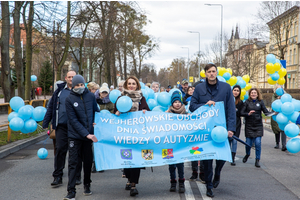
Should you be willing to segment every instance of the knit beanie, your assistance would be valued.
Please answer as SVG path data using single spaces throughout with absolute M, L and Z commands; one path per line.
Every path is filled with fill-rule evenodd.
M 174 91 L 171 97 L 171 105 L 177 100 L 179 100 L 182 104 L 182 100 L 181 93 L 179 91 Z
M 85 82 L 84 78 L 80 75 L 75 75 L 72 80 L 72 87 L 74 87 L 80 83 L 85 84 Z

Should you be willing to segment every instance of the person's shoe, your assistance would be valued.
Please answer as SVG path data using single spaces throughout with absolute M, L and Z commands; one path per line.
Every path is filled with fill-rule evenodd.
M 131 185 L 130 182 L 127 182 L 125 188 L 125 190 L 130 190 L 131 189 Z
M 105 170 L 101 170 L 97 172 L 102 173 L 105 172 L 103 171 Z
M 215 176 L 213 180 L 213 187 L 216 188 L 217 188 L 220 182 L 220 176 Z
M 184 183 L 185 179 L 179 179 L 179 191 L 178 189 L 179 193 L 184 193 L 185 191 L 185 187 Z
M 88 196 L 92 194 L 91 190 L 90 189 L 90 185 L 84 185 L 84 190 L 83 195 Z
M 214 195 L 212 189 L 207 189 L 206 194 L 206 196 L 210 197 L 214 197 Z
M 138 194 L 138 190 L 134 187 L 132 187 L 130 191 L 130 196 L 136 196 Z
M 176 192 L 176 188 L 177 182 L 176 180 L 172 180 L 170 181 L 171 185 L 170 188 L 170 192 Z
M 287 149 L 284 145 L 281 150 L 284 151 L 288 150 Z
M 62 185 L 62 178 L 58 177 L 55 177 L 53 183 L 52 181 L 51 185 L 53 188 L 58 187 L 61 185 Z
M 245 157 L 243 159 L 243 163 L 246 163 L 249 157 L 249 155 L 245 155 Z
M 273 148 L 278 149 L 279 149 L 279 144 L 276 144 L 277 145 Z
M 201 183 L 205 184 L 206 183 L 205 180 L 205 174 L 200 172 L 199 175 L 199 179 Z
M 256 159 L 255 164 L 255 166 L 259 168 L 260 167 L 259 160 L 260 159 Z
M 96 172 L 95 162 L 92 163 L 91 173 L 96 173 L 97 171 Z
M 76 185 L 80 185 L 82 183 L 81 179 L 76 179 Z
M 236 164 L 234 160 L 232 163 L 231 161 L 231 166 L 235 166 Z
M 67 196 L 64 197 L 63 200 L 75 200 L 75 193 L 73 192 L 68 192 Z
M 232 152 L 232 160 L 231 165 L 234 166 L 236 165 L 235 161 L 235 157 L 236 153 Z
M 190 176 L 190 180 L 195 181 L 197 179 L 198 175 L 198 173 L 197 172 L 193 172 L 191 178 Z

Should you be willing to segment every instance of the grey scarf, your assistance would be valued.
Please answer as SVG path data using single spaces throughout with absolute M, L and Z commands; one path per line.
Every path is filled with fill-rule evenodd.
M 131 112 L 138 111 L 139 109 L 139 104 L 143 96 L 142 95 L 142 91 L 140 90 L 136 90 L 136 91 L 124 89 L 123 93 L 122 91 L 122 96 L 127 96 L 131 98 L 132 102 L 132 106 L 129 112 Z

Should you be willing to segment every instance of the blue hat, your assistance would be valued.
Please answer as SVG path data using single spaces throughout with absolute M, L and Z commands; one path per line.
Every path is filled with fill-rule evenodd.
M 84 78 L 80 75 L 75 75 L 72 80 L 72 87 L 74 87 L 80 83 L 85 84 L 85 82 Z
M 182 100 L 181 93 L 178 91 L 174 91 L 171 97 L 171 104 L 172 104 L 177 100 L 179 100 L 182 104 Z

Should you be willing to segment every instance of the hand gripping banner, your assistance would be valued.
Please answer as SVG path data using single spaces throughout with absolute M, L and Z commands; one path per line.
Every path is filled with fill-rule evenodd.
M 148 111 L 144 114 L 140 111 L 136 112 L 125 113 L 118 116 L 108 113 L 96 113 L 95 120 L 96 124 L 94 128 L 98 142 L 94 144 L 94 152 L 96 167 L 97 170 L 144 167 L 157 166 L 180 163 L 190 161 L 213 159 L 231 161 L 231 152 L 228 140 L 221 143 L 214 142 L 211 137 L 211 130 L 216 126 L 222 126 L 226 128 L 226 122 L 223 102 L 218 102 L 213 106 L 202 106 L 189 115 L 185 115 L 168 113 Z

